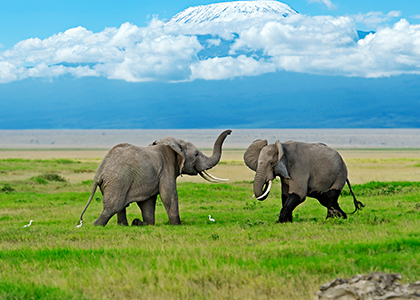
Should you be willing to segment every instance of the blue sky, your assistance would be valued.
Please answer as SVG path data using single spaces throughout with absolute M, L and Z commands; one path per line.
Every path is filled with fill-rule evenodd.
M 16 0 L 2 3 L 0 10 L 0 109 L 0 129 L 65 128 L 270 128 L 312 128 L 420 127 L 418 113 L 420 106 L 420 1 L 298 0 L 283 1 L 301 14 L 281 22 L 238 24 L 197 28 L 167 27 L 164 22 L 174 15 L 191 6 L 211 4 L 217 1 L 182 0 L 178 1 L 26 1 Z M 357 30 L 376 32 L 361 39 L 357 35 Z

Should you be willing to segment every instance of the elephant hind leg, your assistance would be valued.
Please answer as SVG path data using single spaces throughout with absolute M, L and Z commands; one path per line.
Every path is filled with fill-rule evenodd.
M 128 226 L 128 222 L 126 216 L 126 206 L 119 211 L 112 211 L 105 209 L 103 211 L 100 216 L 94 223 L 94 225 L 97 225 L 104 226 L 108 223 L 109 219 L 117 213 L 117 221 L 118 225 Z
M 327 208 L 327 218 L 334 217 L 342 217 L 347 220 L 347 215 L 340 207 L 338 203 L 338 199 L 342 190 L 334 189 L 314 196 L 321 204 Z
M 100 216 L 93 224 L 96 225 L 105 226 L 108 222 L 110 218 L 116 214 L 118 214 L 118 218 L 117 220 L 119 225 L 128 225 L 126 217 L 126 208 L 127 206 L 126 201 L 127 193 L 130 187 L 131 186 L 126 186 L 123 190 L 118 193 L 103 193 L 103 202 L 104 208 Z
M 138 202 L 137 203 L 142 213 L 143 221 L 145 223 L 148 225 L 154 225 L 155 223 L 155 211 L 156 205 L 157 195 L 151 197 L 147 200 L 146 201 Z
M 117 221 L 118 225 L 127 226 L 128 226 L 128 222 L 126 216 L 126 207 L 124 207 L 121 211 L 117 213 Z
M 108 222 L 111 217 L 116 213 L 114 212 L 110 212 L 104 209 L 100 216 L 99 217 L 94 223 L 95 226 L 105 226 Z

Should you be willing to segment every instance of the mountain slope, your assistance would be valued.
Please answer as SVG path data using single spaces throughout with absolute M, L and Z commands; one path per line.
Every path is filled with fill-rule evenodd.
M 213 4 L 190 7 L 179 13 L 170 19 L 167 23 L 168 25 L 176 23 L 179 24 L 200 24 L 212 22 L 222 22 L 241 21 L 258 18 L 271 19 L 278 19 L 298 14 L 299 13 L 289 6 L 279 1 L 234 1 L 232 2 L 224 2 Z

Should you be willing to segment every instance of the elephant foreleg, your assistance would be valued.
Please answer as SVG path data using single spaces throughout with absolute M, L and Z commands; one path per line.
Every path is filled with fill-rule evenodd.
M 288 200 L 288 195 L 287 194 L 283 194 L 281 195 L 282 199 L 282 206 L 283 208 L 286 204 L 287 198 Z
M 288 195 L 286 200 L 284 201 L 283 202 L 283 207 L 280 212 L 278 223 L 292 222 L 292 213 L 295 208 L 303 201 L 299 196 L 293 193 Z M 283 201 L 284 197 L 282 197 Z
M 147 224 L 148 225 L 154 225 L 155 223 L 155 213 L 156 203 L 157 195 L 153 196 L 147 200 L 146 201 L 138 202 L 137 203 L 141 211 L 143 219 L 143 222 Z
M 176 181 L 174 181 L 163 185 L 161 181 L 160 192 L 160 196 L 163 204 L 167 213 L 169 219 L 169 223 L 172 225 L 180 225 L 181 223 L 179 214 L 178 197 L 176 186 Z

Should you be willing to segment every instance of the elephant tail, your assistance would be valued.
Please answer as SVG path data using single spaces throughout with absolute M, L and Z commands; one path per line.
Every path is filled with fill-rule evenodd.
M 80 224 L 75 227 L 81 227 L 82 225 L 83 220 L 82 219 L 84 214 L 91 202 L 93 198 L 97 188 L 99 184 L 97 181 L 94 181 L 93 188 L 89 199 L 84 209 L 81 214 L 79 223 Z
M 346 179 L 346 181 L 348 185 L 351 195 L 352 194 L 354 202 L 355 207 L 355 211 L 350 214 L 353 214 L 359 210 L 360 210 L 364 207 L 366 206 L 361 202 L 357 200 L 351 186 L 349 179 Z

